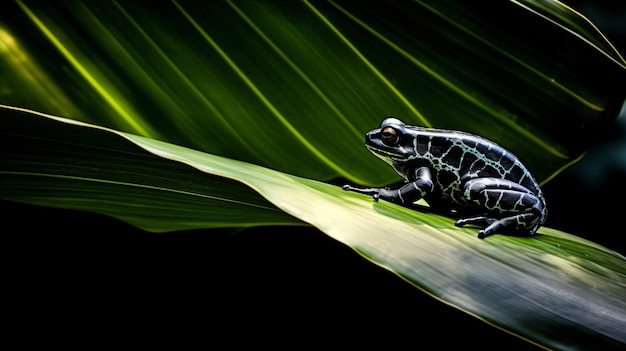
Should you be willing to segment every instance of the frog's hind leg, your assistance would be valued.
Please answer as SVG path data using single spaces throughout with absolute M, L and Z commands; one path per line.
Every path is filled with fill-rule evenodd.
M 487 178 L 476 178 L 467 182 L 464 187 L 464 198 L 471 204 L 483 209 L 485 215 L 459 219 L 454 225 L 461 226 L 471 224 L 483 227 L 479 232 L 478 237 L 483 238 L 496 233 L 524 235 L 533 235 L 541 224 L 544 214 L 544 205 L 541 199 L 520 185 L 503 179 Z

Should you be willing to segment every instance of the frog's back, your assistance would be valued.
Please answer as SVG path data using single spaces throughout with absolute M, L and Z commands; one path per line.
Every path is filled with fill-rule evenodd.
M 497 144 L 487 139 L 478 136 L 463 132 L 432 128 L 412 127 L 416 134 L 415 141 L 415 150 L 418 158 L 427 159 L 437 172 L 438 182 L 454 187 L 459 187 L 469 179 L 487 177 L 505 179 L 520 184 L 536 195 L 541 195 L 541 189 L 530 173 L 518 158 Z

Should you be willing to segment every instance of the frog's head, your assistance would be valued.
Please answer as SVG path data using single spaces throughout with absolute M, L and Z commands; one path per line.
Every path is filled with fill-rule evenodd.
M 399 174 L 409 160 L 413 158 L 415 154 L 414 141 L 415 137 L 402 121 L 393 117 L 388 117 L 383 120 L 379 128 L 369 131 L 366 135 L 366 146 L 373 154 L 392 166 Z

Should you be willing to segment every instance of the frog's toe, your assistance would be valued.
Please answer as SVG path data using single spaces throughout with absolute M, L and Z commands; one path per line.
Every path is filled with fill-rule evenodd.
M 462 227 L 468 224 L 472 224 L 472 222 L 467 219 L 459 219 L 455 222 L 455 226 L 460 227 Z
M 455 226 L 462 227 L 466 225 L 470 225 L 485 226 L 490 224 L 494 221 L 492 219 L 484 216 L 477 216 L 479 217 L 475 217 L 463 218 L 459 219 L 455 222 Z
M 488 231 L 487 229 L 483 229 L 478 232 L 478 237 L 479 239 L 483 239 L 491 235 L 495 233 L 492 231 Z
M 348 184 L 346 184 L 342 186 L 342 189 L 348 191 L 356 191 L 359 189 L 355 187 Z

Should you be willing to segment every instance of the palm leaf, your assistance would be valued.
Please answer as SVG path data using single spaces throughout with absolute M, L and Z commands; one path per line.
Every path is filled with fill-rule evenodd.
M 582 155 L 593 139 L 594 132 L 613 118 L 625 95 L 615 87 L 626 78 L 625 62 L 610 44 L 588 21 L 563 4 L 545 1 L 506 1 L 484 4 L 449 1 L 420 2 L 396 1 L 363 7 L 359 1 L 278 3 L 272 2 L 170 2 L 157 7 L 139 2 L 55 3 L 17 1 L 4 12 L 7 70 L 0 96 L 2 102 L 90 122 L 307 177 L 325 180 L 341 177 L 363 184 L 386 183 L 396 180 L 393 171 L 374 162 L 362 145 L 363 133 L 377 125 L 384 116 L 395 115 L 412 124 L 463 130 L 491 138 L 518 155 L 542 183 Z
M 430 295 L 466 312 L 534 343 L 553 348 L 585 347 L 617 348 L 626 344 L 626 334 L 622 327 L 626 319 L 626 304 L 622 298 L 626 283 L 626 258 L 599 245 L 553 229 L 543 228 L 532 238 L 497 236 L 484 240 L 477 239 L 475 229 L 457 229 L 451 219 L 432 214 L 414 211 L 387 202 L 373 202 L 368 197 L 343 191 L 338 187 L 135 135 L 17 109 L 3 107 L 2 112 L 2 161 L 0 193 L 4 199 L 80 208 L 119 217 L 145 229 L 156 231 L 186 229 L 214 224 L 233 225 L 228 219 L 234 214 L 243 226 L 251 225 L 308 223 L 353 249 L 369 260 L 389 270 Z M 166 204 L 154 200 L 163 197 Z M 222 223 L 213 216 L 223 216 Z

